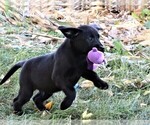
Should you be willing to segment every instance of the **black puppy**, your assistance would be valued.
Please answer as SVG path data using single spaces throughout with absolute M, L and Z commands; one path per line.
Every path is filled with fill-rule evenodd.
M 99 35 L 96 29 L 88 25 L 84 25 L 77 28 L 67 27 L 60 26 L 58 29 L 65 35 L 66 39 L 63 43 L 57 50 L 56 52 L 41 56 L 29 59 L 29 60 L 19 62 L 13 66 L 2 80 L 0 84 L 3 84 L 18 68 L 22 67 L 19 80 L 20 84 L 20 89 L 18 95 L 13 102 L 13 106 L 15 113 L 20 114 L 22 113 L 22 107 L 25 103 L 29 101 L 33 94 L 34 90 L 39 90 L 39 93 L 34 96 L 33 99 L 36 105 L 39 110 L 45 110 L 45 106 L 43 104 L 44 101 L 50 97 L 54 93 L 59 91 L 63 91 L 66 96 L 59 107 L 64 110 L 71 106 L 72 103 L 76 96 L 76 92 L 74 88 L 75 85 L 80 78 L 81 77 L 93 81 L 94 85 L 99 88 L 104 89 L 108 89 L 108 84 L 100 79 L 97 74 L 93 71 L 87 69 L 87 63 L 86 59 L 87 57 L 87 53 L 94 47 L 103 52 L 105 51 L 102 45 L 99 40 Z

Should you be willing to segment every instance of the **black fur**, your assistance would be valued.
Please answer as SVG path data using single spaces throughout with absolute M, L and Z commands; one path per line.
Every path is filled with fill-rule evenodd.
M 36 105 L 39 110 L 45 110 L 45 106 L 43 104 L 44 101 L 50 97 L 54 93 L 59 91 L 63 91 L 64 92 L 66 96 L 62 102 L 60 106 L 61 109 L 64 110 L 71 106 L 72 103 L 76 96 L 76 92 L 74 88 L 75 85 L 81 77 L 83 77 L 92 81 L 96 87 L 103 89 L 107 89 L 108 88 L 108 84 L 100 79 L 97 74 L 93 71 L 87 69 L 87 62 L 86 60 L 87 54 L 92 48 L 93 47 L 97 47 L 100 51 L 104 52 L 104 49 L 102 45 L 99 40 L 99 35 L 96 29 L 92 27 L 87 25 L 84 25 L 77 28 L 67 27 L 60 26 L 59 29 L 66 37 L 66 39 L 63 43 L 57 50 L 56 52 L 41 56 L 29 59 L 30 60 L 23 61 L 18 63 L 13 66 L 2 80 L 0 84 L 3 84 L 18 68 L 22 67 L 19 80 L 20 85 L 20 89 L 17 97 L 14 99 L 13 106 L 15 113 L 20 114 L 22 113 L 22 107 L 25 103 L 29 101 L 33 94 L 34 90 L 39 90 L 39 93 L 34 96 L 33 99 Z

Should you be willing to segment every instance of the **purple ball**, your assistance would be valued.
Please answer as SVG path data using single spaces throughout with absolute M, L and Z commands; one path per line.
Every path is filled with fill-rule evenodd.
M 99 64 L 103 63 L 104 59 L 104 53 L 103 53 L 99 51 L 98 51 L 96 47 L 93 47 L 91 51 L 89 51 L 87 56 L 90 62 L 91 60 L 92 63 Z

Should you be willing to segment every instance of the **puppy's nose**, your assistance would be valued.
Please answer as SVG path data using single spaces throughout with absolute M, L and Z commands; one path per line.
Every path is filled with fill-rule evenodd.
M 102 45 L 100 48 L 101 53 L 102 52 L 106 51 L 105 50 L 105 49 Z

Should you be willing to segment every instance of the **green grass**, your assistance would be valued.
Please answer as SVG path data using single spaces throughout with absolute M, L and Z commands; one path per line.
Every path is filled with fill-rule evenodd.
M 120 119 L 131 120 L 146 120 L 150 119 L 150 94 L 144 95 L 143 96 L 144 92 L 150 90 L 149 82 L 144 84 L 143 83 L 143 87 L 137 88 L 130 84 L 126 84 L 124 81 L 128 80 L 131 81 L 138 79 L 140 83 L 150 72 L 150 61 L 143 58 L 138 59 L 140 60 L 129 59 L 127 60 L 123 55 L 119 55 L 112 52 L 111 59 L 108 58 L 108 64 L 109 64 L 107 68 L 101 68 L 96 71 L 102 79 L 106 79 L 110 86 L 109 90 L 100 90 L 94 87 L 86 89 L 82 89 L 78 90 L 77 98 L 74 103 L 68 110 L 62 111 L 59 108 L 60 103 L 64 96 L 61 92 L 54 94 L 55 95 L 48 100 L 55 102 L 53 107 L 46 116 L 41 114 L 44 112 L 37 111 L 32 100 L 25 105 L 23 109 L 25 114 L 21 116 L 17 116 L 13 114 L 13 111 L 11 105 L 13 98 L 17 95 L 19 87 L 18 82 L 18 78 L 20 70 L 19 70 L 11 77 L 9 82 L 0 86 L 0 119 L 13 120 L 36 120 L 43 119 L 41 120 L 58 119 L 83 119 L 82 114 L 86 109 L 93 114 L 89 119 L 106 120 L 116 120 Z M 18 42 L 14 42 L 14 46 L 7 46 L 11 40 L 5 36 L 0 39 L 0 76 L 5 74 L 10 68 L 14 64 L 18 61 L 26 59 L 50 52 L 56 49 L 60 45 L 53 46 L 53 47 L 49 45 L 28 47 L 24 46 L 18 48 L 19 44 Z M 142 51 L 149 56 L 150 48 L 143 48 L 139 51 Z M 79 80 L 79 85 L 83 80 L 83 79 Z M 145 106 L 141 106 L 142 103 L 146 104 Z M 114 94 L 112 96 L 110 92 Z M 110 78 L 113 77 L 113 79 Z

